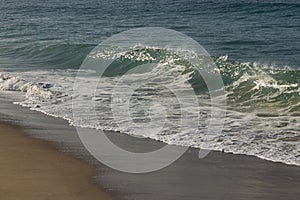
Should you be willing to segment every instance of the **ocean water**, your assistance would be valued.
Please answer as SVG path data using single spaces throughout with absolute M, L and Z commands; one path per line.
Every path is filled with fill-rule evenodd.
M 257 156 L 266 159 L 300 166 L 300 3 L 296 1 L 221 1 L 217 0 L 207 1 L 196 0 L 154 1 L 149 0 L 131 1 L 98 0 L 82 1 L 73 0 L 59 1 L 16 0 L 8 1 L 0 0 L 0 92 L 13 91 L 21 98 L 17 104 L 55 116 L 67 119 L 71 125 L 106 130 L 118 131 L 122 133 L 146 137 L 172 144 L 196 147 Z M 227 100 L 226 114 L 222 134 L 213 135 L 206 132 L 212 105 L 220 110 L 225 108 L 211 104 L 204 81 L 191 72 L 184 53 L 147 46 L 137 46 L 120 55 L 111 50 L 108 55 L 117 57 L 118 61 L 114 63 L 112 71 L 108 71 L 96 89 L 94 95 L 82 94 L 74 96 L 73 91 L 74 80 L 78 73 L 78 69 L 85 58 L 99 43 L 115 34 L 134 28 L 142 27 L 163 27 L 184 33 L 202 45 L 208 51 L 219 70 L 225 86 L 225 96 Z M 154 62 L 159 64 L 148 73 L 162 84 L 172 85 L 185 90 L 186 84 L 191 83 L 200 103 L 195 105 L 194 101 L 188 101 L 186 109 L 200 108 L 201 121 L 197 125 L 197 131 L 190 130 L 188 126 L 178 127 L 181 117 L 180 107 L 173 94 L 165 88 L 152 84 L 144 85 L 133 93 L 129 106 L 132 116 L 126 116 L 121 112 L 112 112 L 111 106 L 114 89 L 124 71 L 128 71 L 134 66 Z M 98 78 L 93 71 L 83 71 L 82 87 L 89 88 L 89 85 L 96 82 Z M 83 106 L 82 119 L 73 119 L 72 100 Z M 140 79 L 139 74 L 125 74 L 122 79 L 124 83 Z M 92 116 L 86 102 L 90 98 L 95 104 L 97 116 Z M 174 76 L 175 82 L 166 82 L 164 78 Z M 185 73 L 182 78 L 177 77 L 178 73 Z M 100 53 L 100 59 L 105 59 L 105 55 Z M 147 128 L 139 132 L 141 126 Z M 122 91 L 126 92 L 126 83 Z M 115 104 L 123 104 L 121 100 Z

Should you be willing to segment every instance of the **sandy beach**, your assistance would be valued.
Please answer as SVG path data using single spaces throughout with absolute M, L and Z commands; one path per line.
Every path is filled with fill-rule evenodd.
M 300 0 L 237 1 L 203 0 L 165 0 L 161 1 L 141 0 L 137 1 L 69 0 L 39 1 L 1 0 L 0 6 L 0 200 L 104 200 L 108 199 L 129 200 L 300 200 Z
M 239 199 L 251 200 L 255 199 L 272 200 L 290 199 L 298 200 L 300 193 L 300 167 L 272 162 L 260 159 L 253 156 L 237 155 L 218 152 L 210 152 L 208 156 L 203 159 L 198 158 L 198 149 L 191 148 L 178 160 L 171 165 L 161 170 L 150 173 L 140 174 L 132 174 L 116 171 L 100 163 L 91 157 L 82 145 L 74 127 L 68 125 L 66 121 L 58 118 L 54 118 L 13 104 L 8 98 L 0 96 L 0 121 L 16 124 L 24 130 L 6 125 L 1 125 L 1 191 L 0 195 L 1 199 L 16 199 L 20 198 L 27 199 L 109 199 L 110 195 L 105 194 L 102 190 L 111 192 L 117 199 L 127 200 L 136 199 L 150 200 L 155 199 L 179 200 L 186 199 L 191 200 L 198 199 L 215 200 L 224 199 L 228 200 Z M 121 133 L 107 132 L 107 136 L 116 144 L 125 149 L 136 152 L 143 152 L 159 148 L 164 144 L 152 140 L 132 137 Z M 30 138 L 32 137 L 52 141 L 51 143 Z M 123 159 L 120 157 L 115 157 L 111 159 Z M 56 148 L 65 153 L 60 153 Z
M 7 200 L 14 200 L 18 199 L 27 200 L 41 199 L 66 200 L 84 200 L 107 199 L 112 199 L 112 196 L 108 194 L 91 182 L 91 178 L 95 173 L 95 167 L 59 152 L 55 149 L 53 144 L 26 136 L 19 127 L 1 123 L 0 126 L 0 145 L 1 149 L 0 154 L 1 161 L 0 170 L 0 199 Z

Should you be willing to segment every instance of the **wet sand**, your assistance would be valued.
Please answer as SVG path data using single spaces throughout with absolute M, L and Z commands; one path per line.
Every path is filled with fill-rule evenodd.
M 79 139 L 75 128 L 68 125 L 68 121 L 61 119 L 48 116 L 41 113 L 17 106 L 12 104 L 10 98 L 0 96 L 0 121 L 4 121 L 16 124 L 22 128 L 27 135 L 49 141 L 54 141 L 61 151 L 80 158 L 86 162 L 97 166 L 99 170 L 93 180 L 98 183 L 101 187 L 112 192 L 117 199 L 126 200 L 138 199 L 147 200 L 159 199 L 170 200 L 197 200 L 201 199 L 208 200 L 251 200 L 255 199 L 268 200 L 298 200 L 300 195 L 300 167 L 267 161 L 252 156 L 240 155 L 236 155 L 212 151 L 203 159 L 198 158 L 198 149 L 191 148 L 179 159 L 171 165 L 163 169 L 154 172 L 142 174 L 132 174 L 116 171 L 96 161 L 85 149 Z M 124 134 L 112 132 L 106 132 L 107 136 L 116 144 L 125 149 L 135 152 L 146 152 L 160 147 L 164 144 L 148 139 L 136 138 Z M 124 160 L 124 162 L 129 162 L 117 155 L 114 157 L 108 154 L 113 159 Z M 88 182 L 93 172 L 88 170 L 89 175 L 83 177 Z M 72 180 L 73 185 L 80 184 L 82 180 Z M 42 149 L 49 144 L 47 142 L 36 149 Z M 16 160 L 8 155 L 7 159 Z M 85 173 L 85 167 L 82 172 Z M 24 190 L 20 187 L 20 191 Z
M 42 200 L 46 199 L 57 200 L 82 200 L 113 199 L 110 195 L 91 182 L 91 178 L 96 172 L 94 167 L 83 162 L 59 152 L 48 142 L 42 141 L 28 137 L 24 134 L 20 128 L 14 126 L 1 123 L 0 126 L 0 199 L 5 200 Z

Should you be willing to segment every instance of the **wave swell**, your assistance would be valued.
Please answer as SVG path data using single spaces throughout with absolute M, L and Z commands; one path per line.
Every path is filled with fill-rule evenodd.
M 137 47 L 137 48 L 115 56 L 115 60 L 106 71 L 102 81 L 97 88 L 94 96 L 89 96 L 85 94 L 74 96 L 72 92 L 74 80 L 77 74 L 77 70 L 60 70 L 36 71 L 4 73 L 0 73 L 0 89 L 16 91 L 25 97 L 24 101 L 17 103 L 53 116 L 65 118 L 74 126 L 78 126 L 117 131 L 129 134 L 147 137 L 165 142 L 169 144 L 174 144 L 214 150 L 224 150 L 228 152 L 251 155 L 266 159 L 300 166 L 300 148 L 299 144 L 300 136 L 300 70 L 289 68 L 278 68 L 257 63 L 242 63 L 229 61 L 226 56 L 217 57 L 213 59 L 224 81 L 227 101 L 227 113 L 222 135 L 211 135 L 205 132 L 207 119 L 209 120 L 211 106 L 219 106 L 210 104 L 204 80 L 199 77 L 183 54 L 165 49 L 158 49 L 146 47 Z M 159 77 L 161 82 L 165 80 L 160 76 L 162 70 L 167 70 L 167 75 L 172 76 L 175 71 L 184 74 L 184 79 L 177 79 L 176 86 L 184 88 L 186 83 L 190 83 L 197 92 L 198 97 L 202 102 L 198 105 L 189 105 L 189 109 L 199 106 L 202 121 L 198 125 L 198 130 L 194 132 L 184 127 L 182 132 L 178 132 L 178 121 L 181 117 L 178 102 L 169 100 L 175 96 L 164 88 L 145 85 L 134 93 L 129 105 L 132 113 L 131 119 L 113 115 L 111 108 L 113 87 L 121 76 L 133 80 L 137 78 L 138 74 L 125 74 L 131 69 L 139 65 L 149 63 L 161 63 L 148 72 L 155 77 Z M 150 132 L 157 126 L 149 126 L 149 131 L 141 134 L 136 127 L 128 127 L 127 124 L 133 121 L 137 124 L 148 124 L 151 120 L 151 113 L 161 113 L 153 116 L 159 120 L 163 115 L 162 111 L 167 113 L 167 120 L 161 131 L 157 135 Z M 89 118 L 90 110 L 84 110 L 82 114 L 87 120 L 74 120 L 72 116 L 72 100 L 80 103 L 84 108 L 86 99 L 91 99 L 95 102 L 98 118 Z M 88 89 L 90 85 L 98 81 L 94 71 L 86 71 L 87 76 L 84 77 L 83 86 Z M 107 55 L 103 53 L 96 55 L 102 59 L 114 53 L 108 51 Z M 165 106 L 166 110 L 162 109 L 161 105 Z M 163 65 L 169 67 L 159 68 Z

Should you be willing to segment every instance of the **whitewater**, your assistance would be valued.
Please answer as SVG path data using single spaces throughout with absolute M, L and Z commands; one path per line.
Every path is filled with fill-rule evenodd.
M 223 108 L 216 104 L 212 105 L 207 91 L 201 84 L 193 87 L 203 87 L 197 94 L 199 104 L 195 105 L 195 101 L 189 101 L 187 110 L 199 107 L 199 115 L 201 120 L 198 122 L 196 131 L 180 125 L 181 109 L 177 99 L 171 91 L 159 85 L 143 85 L 131 96 L 129 108 L 131 116 L 126 116 L 122 110 L 113 112 L 111 105 L 122 103 L 122 99 L 114 103 L 113 97 L 114 87 L 120 80 L 120 76 L 111 74 L 101 78 L 93 97 L 83 93 L 75 96 L 73 88 L 75 78 L 78 74 L 78 70 L 72 69 L 61 69 L 25 71 L 21 72 L 0 72 L 0 89 L 2 94 L 8 91 L 14 91 L 20 99 L 16 104 L 53 116 L 66 119 L 73 126 L 114 131 L 141 137 L 145 137 L 171 144 L 228 152 L 239 154 L 253 155 L 260 158 L 300 166 L 300 140 L 299 136 L 300 128 L 300 99 L 299 70 L 288 67 L 282 69 L 275 66 L 267 66 L 256 63 L 244 63 L 228 61 L 227 56 L 214 57 L 214 61 L 220 72 L 225 85 L 226 95 L 221 97 L 227 99 L 227 108 Z M 164 49 L 140 48 L 125 55 L 120 55 L 122 62 L 131 61 L 137 65 L 141 62 L 159 61 L 160 65 L 156 65 L 149 73 L 156 77 L 155 82 L 159 78 L 161 83 L 168 84 L 174 84 L 183 90 L 195 79 L 193 71 L 185 72 L 188 67 L 183 58 L 174 53 Z M 222 133 L 217 135 L 207 132 L 207 122 L 211 115 L 211 106 L 226 111 Z M 99 80 L 94 70 L 80 71 L 80 74 L 85 74 L 82 87 L 87 88 Z M 74 101 L 86 109 L 81 110 L 82 118 L 74 119 L 72 105 Z M 122 75 L 122 81 L 140 79 L 140 73 Z M 91 115 L 92 110 L 86 104 L 87 99 L 94 101 L 97 116 Z M 166 83 L 163 76 L 174 76 L 174 82 Z M 166 68 L 166 63 L 172 67 Z M 176 77 L 179 74 L 184 76 Z

